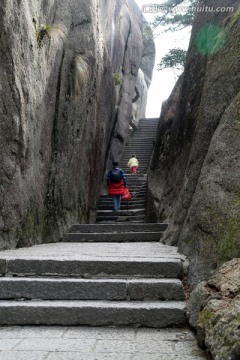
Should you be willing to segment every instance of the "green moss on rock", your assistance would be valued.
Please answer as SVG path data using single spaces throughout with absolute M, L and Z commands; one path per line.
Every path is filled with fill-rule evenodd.
M 214 313 L 212 311 L 205 309 L 201 311 L 199 315 L 198 325 L 203 329 L 205 328 L 206 324 L 210 322 L 214 317 Z

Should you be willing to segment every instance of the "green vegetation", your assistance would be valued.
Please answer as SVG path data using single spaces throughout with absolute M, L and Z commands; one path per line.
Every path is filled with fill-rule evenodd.
M 214 317 L 214 313 L 209 310 L 203 309 L 205 310 L 202 310 L 199 314 L 198 325 L 203 329 L 204 329 L 208 321 L 209 323 Z
M 162 58 L 161 62 L 156 66 L 158 66 L 157 70 L 160 71 L 167 68 L 174 68 L 178 70 L 181 70 L 184 65 L 186 60 L 186 56 L 187 52 L 184 50 L 180 48 L 174 48 L 176 49 L 172 49 Z
M 220 235 L 220 251 L 219 249 L 220 255 L 220 260 L 223 262 L 229 261 L 235 257 L 240 257 L 240 215 L 236 216 L 231 216 L 227 218 L 224 224 L 224 226 Z
M 63 31 L 60 27 L 59 25 L 53 24 L 41 24 L 38 28 L 36 20 L 33 17 L 33 24 L 34 24 L 37 41 L 39 47 L 42 47 L 42 43 L 45 36 L 49 39 L 50 39 L 53 37 L 60 36 L 63 41 L 64 39 L 65 41 L 66 37 Z
M 188 5 L 185 7 L 186 11 L 181 13 L 179 11 L 175 11 L 177 6 L 182 6 L 187 1 L 183 0 L 168 0 L 161 5 L 162 8 L 165 9 L 161 15 L 156 16 L 154 20 L 151 24 L 152 28 L 155 29 L 159 26 L 162 26 L 166 29 L 163 31 L 177 31 L 192 25 L 194 18 L 194 6 L 196 6 L 199 0 L 194 0 L 188 1 Z M 189 5 L 190 1 L 190 7 Z
M 122 83 L 122 75 L 119 73 L 113 73 L 113 76 L 112 74 L 115 84 L 116 85 L 121 85 Z
M 226 18 L 226 22 L 228 22 L 229 18 L 232 19 L 227 27 L 228 30 L 232 30 L 231 29 L 239 20 L 240 22 L 240 9 L 237 10 L 237 11 L 232 14 L 231 14 Z
M 70 98 L 73 100 L 77 100 L 80 96 L 84 87 L 84 86 L 87 82 L 89 78 L 89 67 L 83 55 L 78 55 L 73 59 L 72 66 L 72 70 L 70 80 L 70 94 L 71 92 Z
M 229 215 L 225 216 L 219 213 L 213 209 L 208 209 L 209 217 L 209 224 L 210 222 L 212 227 L 211 242 L 216 241 L 217 262 L 223 263 L 232 259 L 236 257 L 240 257 L 240 220 L 239 209 L 235 209 L 240 206 L 240 198 L 238 193 L 235 200 L 231 205 L 231 206 L 228 210 Z M 236 210 L 236 214 L 230 214 Z
M 187 27 L 192 25 L 194 18 L 194 8 L 197 4 L 198 0 L 168 0 L 160 5 L 156 5 L 159 9 L 163 8 L 162 14 L 155 17 L 153 22 L 149 24 L 154 32 L 157 28 L 161 26 L 163 28 L 163 32 L 171 31 L 172 32 L 181 30 Z M 162 59 L 158 66 L 157 70 L 159 71 L 168 68 L 179 70 L 183 70 L 186 58 L 186 51 L 180 48 L 170 49 L 170 50 Z M 178 11 L 181 6 L 182 11 Z

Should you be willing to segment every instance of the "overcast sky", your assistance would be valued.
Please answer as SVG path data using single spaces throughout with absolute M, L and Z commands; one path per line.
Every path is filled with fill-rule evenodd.
M 156 65 L 160 62 L 162 57 L 167 53 L 170 48 L 181 47 L 187 50 L 190 34 L 190 29 L 186 29 L 179 32 L 173 33 L 169 32 L 156 37 L 155 39 L 156 53 L 156 59 L 152 82 L 148 94 L 147 108 L 146 113 L 146 117 L 159 117 L 161 108 L 162 101 L 166 100 L 170 94 L 176 80 L 176 77 L 171 69 L 167 69 L 160 71 L 156 70 L 157 66 Z M 153 1 L 141 0 L 135 0 L 139 7 L 142 8 L 142 5 L 149 4 Z M 146 13 L 144 15 L 147 21 L 152 21 L 155 15 Z M 161 0 L 155 0 L 154 3 L 157 4 L 161 4 L 165 1 Z

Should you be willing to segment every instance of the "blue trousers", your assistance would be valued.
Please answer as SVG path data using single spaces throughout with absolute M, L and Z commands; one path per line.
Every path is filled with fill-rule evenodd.
M 113 205 L 114 211 L 116 211 L 120 209 L 121 199 L 121 195 L 112 195 Z

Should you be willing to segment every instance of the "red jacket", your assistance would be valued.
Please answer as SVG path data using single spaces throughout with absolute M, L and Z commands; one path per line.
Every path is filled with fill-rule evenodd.
M 114 183 L 110 182 L 108 186 L 108 194 L 111 195 L 123 195 L 124 193 L 124 181 L 122 180 L 118 183 Z

